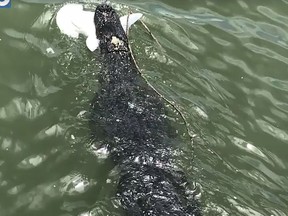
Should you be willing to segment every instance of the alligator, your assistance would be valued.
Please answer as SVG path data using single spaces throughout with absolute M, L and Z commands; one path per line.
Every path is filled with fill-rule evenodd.
M 189 184 L 183 170 L 176 165 L 173 159 L 173 144 L 169 136 L 170 124 L 167 118 L 167 107 L 164 100 L 147 83 L 139 71 L 132 56 L 125 31 L 121 25 L 116 11 L 109 5 L 105 3 L 97 6 L 94 17 L 95 28 L 100 51 L 101 67 L 98 77 L 100 87 L 97 91 L 91 105 L 91 116 L 90 121 L 92 134 L 98 133 L 100 128 L 104 136 L 111 160 L 119 169 L 119 180 L 117 188 L 117 195 L 125 215 L 134 216 L 201 216 L 199 203 L 195 197 L 187 192 Z

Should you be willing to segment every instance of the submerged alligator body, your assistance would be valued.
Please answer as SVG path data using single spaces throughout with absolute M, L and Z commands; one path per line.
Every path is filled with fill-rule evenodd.
M 133 216 L 164 216 L 168 215 L 179 216 L 185 216 L 200 215 L 199 207 L 191 194 L 187 194 L 186 186 L 187 182 L 184 173 L 175 167 L 172 160 L 171 145 L 169 141 L 169 123 L 165 117 L 165 106 L 158 94 L 149 87 L 139 72 L 135 64 L 129 49 L 127 36 L 120 23 L 119 18 L 114 9 L 110 6 L 106 4 L 101 4 L 96 9 L 94 19 L 97 37 L 100 41 L 100 50 L 102 61 L 102 67 L 99 76 L 100 89 L 96 94 L 91 106 L 92 111 L 91 124 L 100 125 L 104 133 L 107 138 L 106 143 L 113 162 L 120 168 L 120 177 L 117 195 L 118 195 L 126 215 Z

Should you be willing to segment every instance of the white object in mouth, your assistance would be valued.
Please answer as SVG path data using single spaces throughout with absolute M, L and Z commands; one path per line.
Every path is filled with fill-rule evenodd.
M 87 37 L 86 41 L 86 45 L 91 52 L 95 51 L 99 45 L 99 41 L 96 36 L 96 30 L 94 22 L 94 12 L 88 11 L 84 11 L 83 5 L 77 4 L 65 4 L 57 13 L 56 22 L 61 32 L 65 34 L 70 37 L 78 38 L 80 33 Z M 130 28 L 133 24 L 144 15 L 140 13 L 134 13 L 120 17 L 120 21 L 122 26 L 125 31 Z

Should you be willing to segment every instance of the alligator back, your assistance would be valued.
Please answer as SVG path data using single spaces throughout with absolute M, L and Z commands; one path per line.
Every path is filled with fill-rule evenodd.
M 159 96 L 145 81 L 139 72 L 131 55 L 128 44 L 128 40 L 124 30 L 121 25 L 117 14 L 113 8 L 106 4 L 101 4 L 96 8 L 94 20 L 96 28 L 96 33 L 97 37 L 100 41 L 100 47 L 102 66 L 99 76 L 100 89 L 96 94 L 95 98 L 92 104 L 92 113 L 91 120 L 92 124 L 100 125 L 105 135 L 110 155 L 113 161 L 120 168 L 120 177 L 117 194 L 127 215 L 135 216 L 146 215 L 156 216 L 177 215 L 181 216 L 196 215 L 200 215 L 200 213 L 197 202 L 187 194 L 187 181 L 183 172 L 173 163 L 172 154 L 172 146 L 169 137 L 169 122 L 166 118 L 166 111 L 164 102 Z

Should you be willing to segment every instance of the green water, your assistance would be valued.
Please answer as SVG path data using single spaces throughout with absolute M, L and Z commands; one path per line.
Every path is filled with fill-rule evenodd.
M 187 176 L 195 181 L 200 189 L 204 215 L 212 215 L 283 216 L 288 215 L 288 18 L 288 0 L 191 1 L 161 0 L 135 1 L 123 0 L 113 4 L 119 12 L 140 11 L 144 14 L 143 21 L 158 40 L 161 48 L 140 23 L 134 26 L 129 35 L 136 59 L 144 75 L 155 88 L 170 100 L 177 102 L 190 125 L 189 129 L 194 138 L 194 148 L 184 160 L 187 167 Z M 89 131 L 86 113 L 89 108 L 89 102 L 97 85 L 95 75 L 99 70 L 99 61 L 86 49 L 84 37 L 75 41 L 59 33 L 55 21 L 55 13 L 63 4 L 64 0 L 12 0 L 13 8 L 0 10 L 0 192 L 0 216 L 25 216 L 116 215 L 113 198 L 116 186 L 117 172 L 111 169 L 104 156 L 89 145 Z M 81 1 L 87 8 L 94 9 L 97 1 Z

